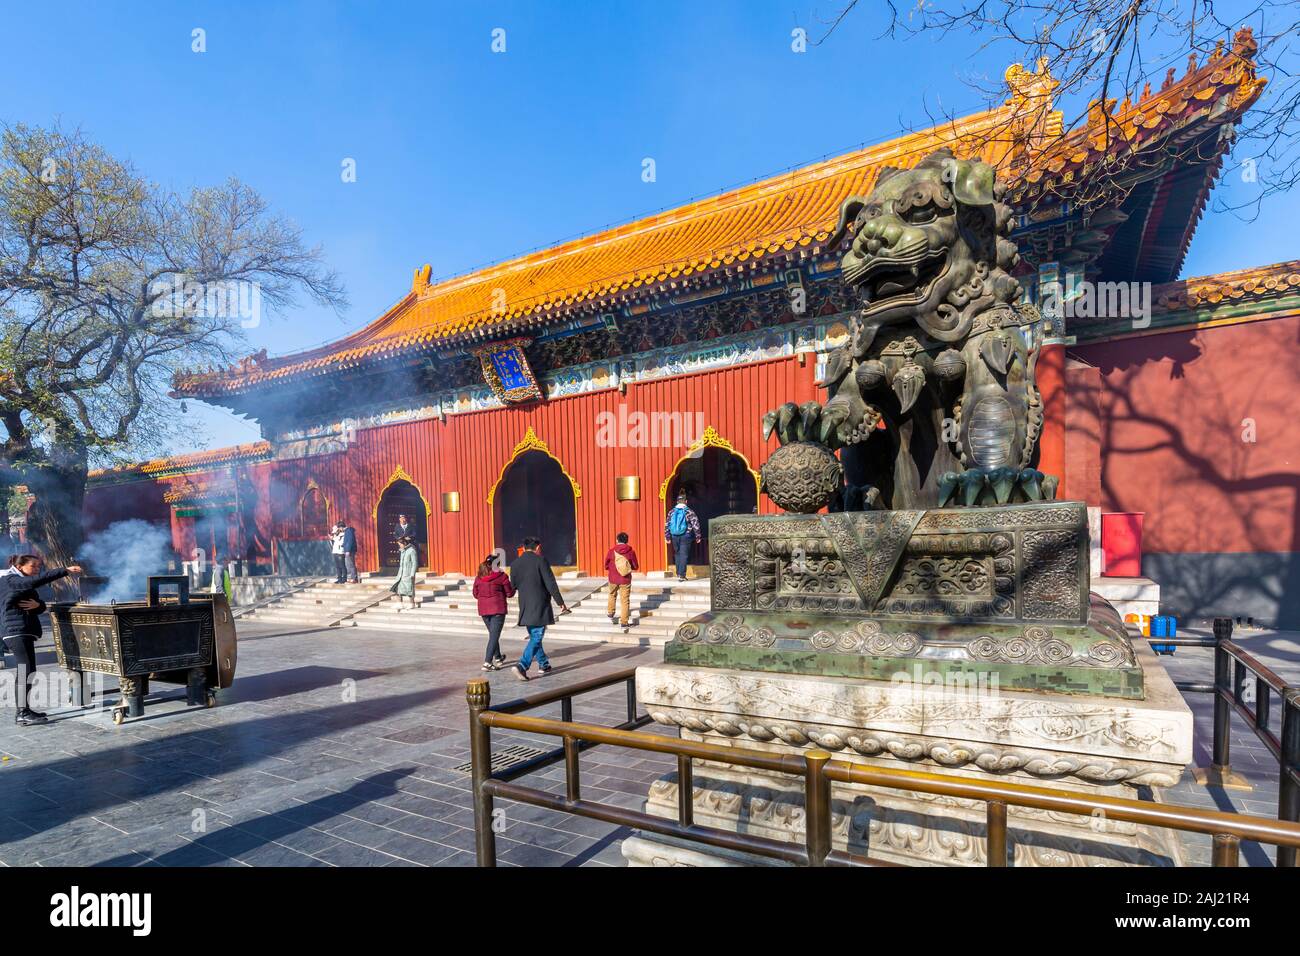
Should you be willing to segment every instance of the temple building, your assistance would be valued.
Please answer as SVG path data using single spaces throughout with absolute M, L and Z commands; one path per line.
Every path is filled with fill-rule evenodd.
M 174 396 L 218 405 L 259 422 L 263 441 L 94 473 L 86 504 L 89 530 L 132 516 L 170 524 L 175 550 L 243 559 L 260 571 L 283 572 L 303 541 L 319 542 L 338 517 L 357 527 L 363 570 L 394 564 L 391 529 L 401 512 L 416 522 L 424 567 L 466 573 L 497 547 L 512 555 L 524 534 L 536 534 L 557 567 L 598 574 L 616 532 L 628 531 L 647 571 L 667 567 L 663 518 L 679 490 L 687 492 L 702 521 L 721 514 L 776 511 L 761 493 L 758 470 L 777 442 L 761 438 L 760 418 L 785 401 L 826 400 L 818 385 L 827 353 L 844 340 L 856 303 L 839 280 L 839 250 L 827 248 L 845 198 L 869 193 L 881 168 L 910 166 L 940 147 L 1002 165 L 1016 216 L 1020 284 L 1044 312 L 1047 338 L 1037 367 L 1045 414 L 1038 468 L 1062 478 L 1058 494 L 1111 512 L 1144 513 L 1143 573 L 1161 585 L 1164 611 L 1190 617 L 1230 613 L 1288 626 L 1300 625 L 1299 480 L 1293 459 L 1300 428 L 1280 396 L 1293 395 L 1300 361 L 1300 261 L 1180 281 L 1180 269 L 1240 118 L 1262 92 L 1246 30 L 1231 46 L 1131 101 L 1097 103 L 1079 129 L 1062 130 L 1046 71 L 1008 70 L 1009 98 L 998 107 L 445 281 L 431 282 L 429 265 L 416 270 L 409 290 L 382 315 L 336 344 L 286 356 L 250 355 L 234 368 L 177 377 Z M 1134 297 L 1124 315 L 1099 306 L 1097 290 Z M 710 558 L 707 535 L 691 558 L 702 570 Z

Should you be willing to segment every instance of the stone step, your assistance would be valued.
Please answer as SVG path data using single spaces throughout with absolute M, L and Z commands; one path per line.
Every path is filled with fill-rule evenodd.
M 1155 615 L 1159 613 L 1160 593 L 1160 585 L 1149 578 L 1138 577 L 1134 578 L 1097 576 L 1090 580 L 1090 589 L 1111 603 L 1122 616 L 1128 614 Z
M 608 594 L 606 578 L 587 576 L 561 578 L 559 586 L 572 613 L 558 617 L 556 623 L 548 627 L 547 639 L 589 642 L 605 642 L 636 645 L 661 645 L 671 639 L 680 623 L 709 609 L 710 601 L 707 581 L 690 582 L 686 587 L 675 581 L 635 579 L 630 596 L 632 626 L 626 635 L 618 625 L 611 625 L 606 613 Z M 339 623 L 343 626 L 424 634 L 435 640 L 440 635 L 487 636 L 469 580 L 456 577 L 449 585 L 432 581 L 415 586 L 419 607 L 402 606 L 394 595 L 343 617 Z M 507 601 L 508 623 L 503 637 L 523 640 L 526 632 L 512 623 L 518 612 L 517 597 Z
M 463 575 L 455 574 L 432 574 L 425 572 L 417 572 L 414 579 L 418 583 L 437 583 L 458 584 L 473 580 Z M 376 585 L 389 586 L 399 578 L 395 573 L 366 572 L 358 575 L 363 585 Z
M 357 605 L 351 602 L 342 605 L 290 604 L 280 604 L 269 606 L 258 611 L 279 611 L 302 614 L 327 615 L 338 615 L 352 612 L 357 609 Z
M 303 614 L 298 614 L 287 612 L 276 612 L 258 611 L 245 617 L 260 623 L 282 623 L 303 624 L 315 626 L 329 626 L 333 621 L 333 616 L 327 616 Z
M 546 641 L 556 640 L 649 645 L 662 645 L 671 640 L 676 627 L 653 628 L 645 624 L 634 626 L 625 634 L 621 628 L 604 623 L 603 627 L 579 627 L 558 624 L 547 627 Z M 360 615 L 352 621 L 358 629 L 373 629 L 427 634 L 432 640 L 442 636 L 478 636 L 486 639 L 486 629 L 480 620 L 473 621 L 433 622 L 412 617 L 394 621 L 377 622 Z M 503 632 L 503 641 L 524 641 L 527 637 L 524 628 L 508 627 Z
M 413 612 L 451 616 L 479 616 L 477 601 L 471 599 L 458 601 L 444 600 L 422 600 Z M 708 604 L 685 604 L 662 602 L 642 603 L 630 602 L 631 612 L 646 615 L 660 615 L 676 613 L 680 616 L 693 616 L 708 610 Z M 607 616 L 607 605 L 604 599 L 589 599 L 583 602 L 569 605 L 572 618 L 576 620 L 603 618 Z M 395 597 L 367 609 L 367 613 L 396 612 L 400 606 L 408 613 L 412 610 L 409 605 L 400 604 Z M 507 614 L 517 614 L 518 603 L 510 600 L 507 604 Z

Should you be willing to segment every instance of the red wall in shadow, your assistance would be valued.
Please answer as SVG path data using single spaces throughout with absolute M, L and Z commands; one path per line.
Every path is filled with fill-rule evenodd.
M 1300 316 L 1289 317 L 1143 336 L 1072 348 L 1072 354 L 1081 361 L 1069 370 L 1071 411 L 1067 418 L 1067 443 L 1073 442 L 1077 456 L 1068 460 L 1083 474 L 1088 472 L 1087 448 L 1094 439 L 1099 451 L 1100 474 L 1098 504 L 1108 511 L 1145 511 L 1145 552 L 1300 552 L 1297 496 L 1300 486 L 1300 421 L 1296 413 L 1300 391 Z M 1071 472 L 1071 488 L 1078 494 L 1082 489 Z

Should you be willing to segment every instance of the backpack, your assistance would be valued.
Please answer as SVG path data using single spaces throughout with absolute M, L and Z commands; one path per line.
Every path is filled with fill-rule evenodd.
M 687 509 L 674 507 L 669 519 L 669 530 L 671 535 L 679 535 L 686 534 L 688 530 Z
M 615 551 L 614 558 L 614 566 L 620 576 L 629 576 L 632 570 L 630 561 L 620 552 Z

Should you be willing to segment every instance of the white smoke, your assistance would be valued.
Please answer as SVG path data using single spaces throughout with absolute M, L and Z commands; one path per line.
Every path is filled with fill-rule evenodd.
M 83 594 L 83 601 L 94 603 L 142 599 L 147 594 L 147 576 L 168 573 L 169 562 L 175 561 L 170 532 L 165 527 L 138 519 L 130 519 L 114 523 L 89 537 L 78 553 L 86 574 L 107 579 L 106 583 L 94 594 Z

